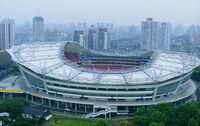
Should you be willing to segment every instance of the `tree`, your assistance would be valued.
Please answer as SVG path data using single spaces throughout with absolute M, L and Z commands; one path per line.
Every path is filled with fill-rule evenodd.
M 198 126 L 198 122 L 193 118 L 190 118 L 188 124 L 188 126 Z
M 120 126 L 128 126 L 128 120 L 124 120 L 120 122 Z
M 103 119 L 99 119 L 96 123 L 95 126 L 111 126 L 109 122 L 107 120 Z
M 43 123 L 47 120 L 43 117 L 42 117 L 36 122 L 38 125 L 42 125 L 42 123 Z
M 5 101 L 4 99 L 0 105 L 0 111 L 3 112 L 8 112 L 10 114 L 10 118 L 13 119 L 14 119 L 18 116 L 20 116 L 22 111 L 23 111 L 23 107 L 27 104 L 28 104 L 25 100 L 19 99 L 14 99 L 16 100 L 10 99 L 5 99 Z
M 121 121 L 120 124 L 120 126 L 126 126 L 126 125 L 125 121 Z
M 200 116 L 198 116 L 196 120 L 198 123 L 199 125 L 200 123 Z
M 134 113 L 134 116 L 132 120 L 131 119 L 131 124 L 133 124 L 135 126 L 176 126 L 198 126 L 199 123 L 200 125 L 200 104 L 196 103 L 187 103 L 174 107 L 170 104 L 161 104 L 149 106 L 148 108 L 140 108 L 138 112 Z
M 11 126 L 34 126 L 33 120 L 20 117 L 17 117 L 16 121 L 11 124 Z
M 136 115 L 138 116 L 134 116 L 133 121 L 133 125 L 136 126 L 145 126 L 147 122 L 146 123 L 146 118 L 142 115 Z
M 164 123 L 162 122 L 159 123 L 153 122 L 148 126 L 164 126 Z
M 194 72 L 192 74 L 191 78 L 195 81 L 196 81 L 200 82 L 200 77 L 199 79 L 200 73 L 200 66 L 198 66 Z
M 192 118 L 197 118 L 199 115 L 199 109 L 197 104 L 193 103 L 185 103 L 187 104 L 183 104 L 177 107 L 176 107 L 174 115 L 175 113 L 176 117 L 176 124 L 180 126 L 187 126 L 189 122 L 189 119 Z
M 174 120 L 173 120 L 175 117 L 174 113 L 175 109 L 174 108 L 171 104 L 165 103 L 166 104 L 161 104 L 149 106 L 148 108 L 144 108 L 144 107 L 139 109 L 134 115 L 133 120 L 133 125 L 141 126 L 145 125 L 149 125 L 153 122 L 157 123 L 164 122 L 162 123 L 166 125 L 170 125 L 172 126 L 174 124 Z

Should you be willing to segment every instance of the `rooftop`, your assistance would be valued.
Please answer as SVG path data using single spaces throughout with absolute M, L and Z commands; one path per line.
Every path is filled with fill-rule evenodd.
M 9 53 L 12 57 L 13 61 L 20 64 L 37 73 L 42 74 L 49 77 L 62 80 L 66 80 L 74 82 L 93 84 L 96 83 L 101 84 L 124 85 L 130 85 L 148 83 L 163 81 L 182 75 L 189 72 L 193 69 L 200 64 L 200 62 L 197 56 L 193 54 L 188 54 L 180 52 L 153 52 L 153 56 L 151 58 L 151 62 L 146 64 L 146 65 L 133 70 L 127 71 L 111 72 L 113 71 L 107 72 L 101 71 L 94 71 L 86 70 L 82 68 L 72 64 L 68 62 L 64 59 L 64 48 L 67 42 L 57 42 L 47 43 L 43 42 L 43 43 L 24 44 L 20 46 L 16 46 L 8 50 Z

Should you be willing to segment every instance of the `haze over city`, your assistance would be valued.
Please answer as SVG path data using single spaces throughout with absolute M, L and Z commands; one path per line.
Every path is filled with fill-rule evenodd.
M 0 126 L 55 126 L 59 125 L 68 126 L 200 126 L 200 0 L 0 0 L 0 110 Z
M 200 24 L 200 14 L 199 16 L 200 8 L 200 0 L 0 0 L 1 7 L 0 10 L 0 20 L 6 17 L 15 19 L 16 24 L 22 24 L 26 21 L 31 21 L 32 17 L 36 16 L 36 15 L 45 17 L 45 23 L 58 23 L 62 24 L 72 22 L 86 22 L 90 23 L 103 22 L 112 22 L 116 25 L 128 25 L 133 24 L 138 25 L 143 20 L 147 17 L 152 17 L 158 21 L 168 21 L 175 25 L 178 24 L 190 25 L 193 24 Z

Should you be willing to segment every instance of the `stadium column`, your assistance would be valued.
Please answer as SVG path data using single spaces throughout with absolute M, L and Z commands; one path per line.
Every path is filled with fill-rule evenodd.
M 176 106 L 176 100 L 174 103 L 174 106 Z
M 28 94 L 26 92 L 26 99 L 28 102 Z
M 13 97 L 11 96 L 13 96 L 11 92 L 10 94 L 10 98 L 13 99 Z
M 109 119 L 111 119 L 111 111 L 109 114 Z
M 85 103 L 85 114 L 87 111 L 87 105 Z
M 65 101 L 65 109 L 68 109 L 67 103 Z
M 17 64 L 19 69 L 22 74 L 25 81 L 28 87 L 32 87 L 31 86 L 28 82 L 23 70 L 23 68 L 19 65 Z
M 156 86 L 153 96 L 153 102 L 155 99 L 158 88 Z
M 93 106 L 93 113 L 97 112 L 95 110 L 95 106 Z
M 180 100 L 180 103 L 183 104 L 184 103 L 183 100 Z
M 136 106 L 136 113 L 139 109 L 138 106 Z
M 77 111 L 77 103 L 75 103 L 75 111 Z
M 55 102 L 57 103 L 57 109 L 59 109 L 59 101 Z
M 179 87 L 182 83 L 183 79 L 179 82 L 179 83 L 175 91 L 174 92 L 175 94 L 178 93 Z
M 31 95 L 31 100 L 33 103 L 34 99 L 33 97 L 35 96 Z
M 51 107 L 51 100 L 49 98 L 48 103 L 49 101 L 49 107 Z
M 41 98 L 42 102 L 42 105 L 44 105 L 44 100 L 45 99 Z
M 48 92 L 47 88 L 47 84 L 43 79 L 43 83 L 46 90 L 46 92 Z
M 197 102 L 197 95 L 196 97 L 195 92 L 192 96 L 195 102 L 196 100 Z
M 5 99 L 5 93 L 3 93 L 3 99 Z

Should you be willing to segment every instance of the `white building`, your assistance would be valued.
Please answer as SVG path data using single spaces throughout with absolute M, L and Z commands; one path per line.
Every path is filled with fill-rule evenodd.
M 111 45 L 109 44 L 111 44 L 110 41 L 110 33 L 109 33 L 107 28 L 97 27 L 99 28 L 97 28 L 92 25 L 89 29 L 88 31 L 87 46 L 89 49 L 98 50 L 98 51 L 101 50 L 105 50 L 109 49 Z
M 78 43 L 82 46 L 85 46 L 85 38 L 84 31 L 80 31 L 82 30 L 78 31 L 74 31 L 73 40 L 74 41 Z
M 144 20 L 142 23 L 142 38 L 141 49 L 146 51 L 159 50 L 170 50 L 170 43 L 171 35 L 170 37 L 171 31 L 171 24 L 169 23 L 161 23 L 153 21 L 153 19 L 151 18 L 147 18 L 145 22 Z
M 0 23 L 0 50 L 8 49 L 11 48 L 14 43 L 15 39 L 15 31 L 14 24 L 14 20 L 10 19 L 5 19 L 1 22 Z
M 109 46 L 110 42 L 110 39 L 109 34 L 107 28 L 99 28 L 98 37 L 98 49 L 101 50 L 103 49 L 106 50 L 111 46 Z
M 33 20 L 33 40 L 36 41 L 44 41 L 44 37 L 45 39 L 44 34 L 44 21 L 43 17 L 34 17 Z
M 160 50 L 170 50 L 171 35 L 171 24 L 169 23 L 162 22 L 160 25 L 160 34 L 159 39 L 160 37 L 159 42 L 159 46 L 158 46 Z
M 91 49 L 96 50 L 98 46 L 98 33 L 96 32 L 98 32 L 97 28 L 93 25 L 92 24 L 88 31 L 87 44 L 88 49 Z
M 199 48 L 200 48 L 200 33 L 195 35 L 194 34 L 193 41 L 193 46 Z
M 144 20 L 142 23 L 142 46 L 141 44 L 142 50 L 150 51 L 151 50 L 156 50 L 158 48 L 159 32 L 159 24 L 158 22 L 154 22 L 152 18 L 147 18 L 145 22 Z
M 43 117 L 46 119 L 44 120 L 50 120 L 48 119 L 52 118 L 52 113 L 50 111 L 42 109 L 35 108 L 29 107 L 24 107 L 24 109 L 22 113 L 21 112 L 22 116 L 22 117 L 30 119 L 34 119 L 38 120 Z

